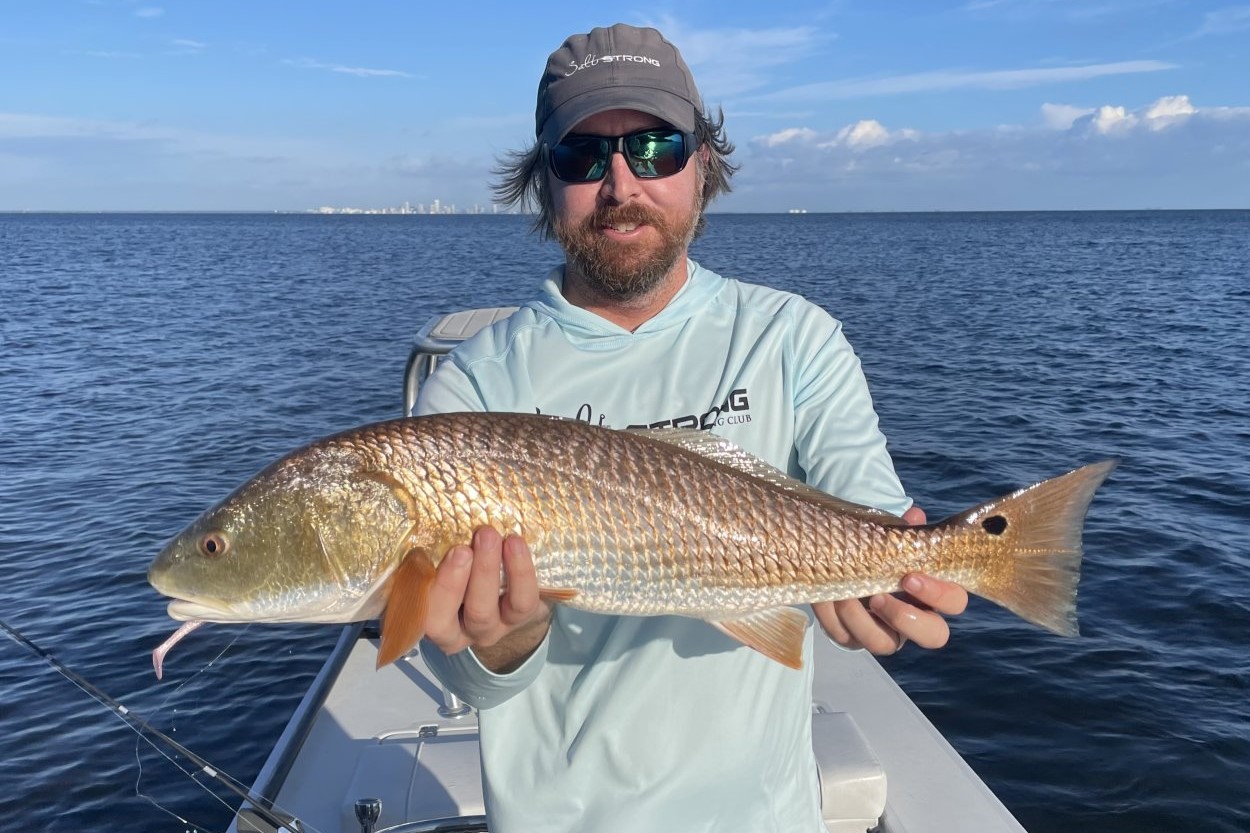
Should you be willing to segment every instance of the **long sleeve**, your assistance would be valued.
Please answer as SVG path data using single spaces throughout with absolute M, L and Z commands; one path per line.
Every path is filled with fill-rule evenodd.
M 428 667 L 447 688 L 463 700 L 478 709 L 489 709 L 507 701 L 532 683 L 546 661 L 550 633 L 519 668 L 508 674 L 497 674 L 484 667 L 469 648 L 449 656 L 431 642 L 423 639 L 420 649 Z
M 799 462 L 810 484 L 841 498 L 901 515 L 911 505 L 894 470 L 859 360 L 843 333 L 841 324 L 822 310 L 809 306 L 795 328 L 795 445 Z
M 470 648 L 449 656 L 428 640 L 422 639 L 420 650 L 429 668 L 448 689 L 466 702 L 479 709 L 487 709 L 505 702 L 533 682 L 546 660 L 549 634 L 520 667 L 508 674 L 496 674 L 482 665 Z M 458 411 L 483 411 L 487 409 L 473 378 L 452 359 L 445 359 L 421 388 L 415 408 L 417 416 Z

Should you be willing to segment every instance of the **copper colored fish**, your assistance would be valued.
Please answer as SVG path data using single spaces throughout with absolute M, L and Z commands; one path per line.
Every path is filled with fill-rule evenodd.
M 168 613 L 177 620 L 223 622 L 347 622 L 384 616 L 379 666 L 403 656 L 423 635 L 427 591 L 443 554 L 484 525 L 526 537 L 544 596 L 584 610 L 631 615 L 674 614 L 700 618 L 779 662 L 799 668 L 806 615 L 790 605 L 893 591 L 909 570 L 951 580 L 1053 632 L 1074 636 L 1083 520 L 1095 490 L 1116 465 L 1111 460 L 1087 466 L 925 526 L 911 527 L 892 515 L 831 497 L 785 475 L 714 434 L 680 429 L 618 431 L 544 416 L 497 413 L 457 413 L 371 424 L 314 442 L 272 464 L 196 520 L 163 550 L 148 570 L 151 586 L 172 599 Z

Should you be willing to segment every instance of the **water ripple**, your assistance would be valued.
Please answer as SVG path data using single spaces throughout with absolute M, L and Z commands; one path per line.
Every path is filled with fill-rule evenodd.
M 1087 462 L 1115 455 L 1122 463 L 1095 501 L 1087 526 L 1080 640 L 1060 640 L 976 600 L 942 652 L 907 651 L 887 662 L 892 673 L 1031 831 L 1246 830 L 1250 751 L 1245 705 L 1250 682 L 1250 550 L 1246 546 L 1250 388 L 1239 379 L 1250 355 L 1245 276 L 1250 273 L 1250 214 L 1243 212 L 716 216 L 694 255 L 713 270 L 809 295 L 843 321 L 869 378 L 901 478 L 933 518 Z M 228 216 L 0 216 L 0 611 L 85 676 L 236 777 L 249 782 L 337 634 L 308 626 L 205 627 L 180 645 L 163 684 L 152 678 L 148 654 L 173 628 L 143 572 L 164 539 L 271 459 L 318 435 L 400 412 L 401 372 L 412 332 L 431 315 L 468 305 L 515 304 L 528 298 L 558 252 L 530 237 L 524 218 Z M 0 653 L 0 759 L 5 762 L 0 818 L 22 818 L 27 829 L 171 829 L 172 819 L 135 794 L 136 737 L 45 666 L 12 647 Z M 143 751 L 141 790 L 208 829 L 224 828 L 227 810 L 149 751 Z

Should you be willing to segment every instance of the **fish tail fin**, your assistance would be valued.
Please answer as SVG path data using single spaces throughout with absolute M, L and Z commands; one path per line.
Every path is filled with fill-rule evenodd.
M 389 664 L 401 657 L 414 647 L 424 634 L 427 615 L 429 590 L 435 578 L 435 566 L 427 550 L 420 548 L 408 551 L 391 578 L 390 593 L 382 620 L 381 637 L 378 650 L 377 669 Z
M 993 563 L 984 563 L 973 580 L 966 582 L 967 589 L 1004 607 L 1028 621 L 1064 636 L 1078 636 L 1076 601 L 1082 554 L 1082 525 L 1094 493 L 1119 462 L 1113 459 L 1092 464 L 988 502 L 944 522 L 959 526 L 976 526 L 978 535 L 997 540 L 986 551 L 995 554 Z

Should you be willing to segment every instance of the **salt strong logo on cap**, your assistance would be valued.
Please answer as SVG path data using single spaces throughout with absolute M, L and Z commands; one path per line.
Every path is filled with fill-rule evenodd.
M 696 113 L 703 110 L 702 102 L 689 69 L 676 48 L 655 29 L 634 27 L 619 23 L 607 28 L 595 28 L 590 33 L 570 36 L 549 58 L 538 92 L 536 114 L 536 136 L 548 145 L 555 145 L 583 119 L 607 110 L 628 109 L 648 113 L 685 132 L 694 132 Z

